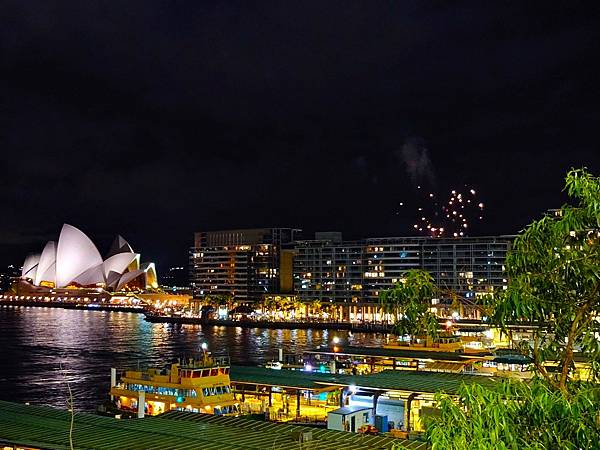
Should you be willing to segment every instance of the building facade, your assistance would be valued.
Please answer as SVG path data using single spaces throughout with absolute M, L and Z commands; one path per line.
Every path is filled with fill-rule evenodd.
M 382 291 L 391 287 L 402 278 L 403 273 L 411 269 L 423 269 L 430 272 L 442 293 L 442 298 L 433 300 L 442 307 L 458 297 L 465 306 L 476 301 L 477 297 L 504 289 L 507 283 L 504 264 L 506 255 L 511 245 L 513 236 L 497 237 L 433 238 L 420 237 L 376 238 L 344 243 L 340 240 L 318 239 L 297 242 L 295 246 L 294 273 L 294 286 L 296 294 L 303 303 L 315 301 L 362 306 L 377 305 Z
M 194 233 L 194 245 L 190 252 L 190 284 L 195 298 L 223 296 L 238 301 L 252 301 L 259 300 L 265 295 L 292 289 L 291 274 L 292 266 L 290 256 L 283 248 L 290 246 L 299 230 L 288 228 L 260 228 L 258 229 L 247 229 L 201 232 Z M 283 270 L 285 277 L 280 276 Z
M 340 232 L 317 233 L 313 240 L 297 240 L 299 230 L 288 228 L 262 228 L 258 229 L 232 230 L 195 233 L 195 243 L 190 252 L 190 280 L 194 298 L 223 296 L 238 301 L 257 301 L 273 295 L 293 294 L 294 298 L 306 304 L 320 303 L 340 306 L 340 312 L 334 315 L 339 319 L 356 318 L 361 308 L 360 317 L 372 317 L 379 308 L 379 294 L 402 279 L 404 273 L 411 269 L 423 269 L 430 272 L 441 292 L 440 298 L 432 300 L 443 316 L 457 300 L 461 306 L 459 314 L 465 317 L 474 317 L 469 307 L 477 303 L 477 298 L 504 289 L 508 281 L 505 272 L 505 259 L 514 237 L 507 236 L 447 238 L 405 237 L 373 238 L 355 241 L 343 241 Z

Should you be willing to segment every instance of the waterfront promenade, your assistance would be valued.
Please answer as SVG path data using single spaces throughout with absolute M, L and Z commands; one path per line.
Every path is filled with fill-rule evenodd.
M 322 321 L 288 321 L 252 320 L 210 319 L 194 317 L 157 315 L 156 314 L 146 313 L 145 320 L 154 323 L 165 323 L 188 324 L 251 328 L 292 329 L 311 329 L 334 330 L 343 330 L 355 332 L 391 333 L 391 325 L 368 323 L 346 322 Z
M 33 307 L 84 310 L 116 311 L 138 313 L 144 313 L 146 321 L 153 323 L 163 323 L 220 326 L 231 327 L 279 329 L 309 329 L 332 330 L 342 330 L 355 332 L 376 333 L 391 333 L 391 326 L 384 324 L 330 321 L 319 321 L 313 320 L 309 321 L 257 320 L 249 319 L 237 320 L 163 315 L 155 314 L 140 306 L 132 306 L 103 303 L 88 303 L 53 301 L 21 300 L 0 300 L 0 307 Z
M 116 311 L 138 313 L 143 313 L 145 309 L 141 306 L 132 306 L 102 303 L 88 303 L 70 302 L 48 301 L 22 300 L 0 300 L 0 307 L 26 307 L 49 308 L 54 308 L 80 310 L 82 310 Z

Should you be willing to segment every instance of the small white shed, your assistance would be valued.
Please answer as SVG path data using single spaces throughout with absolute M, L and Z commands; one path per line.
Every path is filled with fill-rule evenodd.
M 358 432 L 358 431 L 362 425 L 371 423 L 372 408 L 356 405 L 358 406 L 346 406 L 330 412 L 328 413 L 327 426 L 328 429 L 342 431 Z

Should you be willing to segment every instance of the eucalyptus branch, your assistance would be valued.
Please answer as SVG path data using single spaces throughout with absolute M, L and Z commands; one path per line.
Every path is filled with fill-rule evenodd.
M 534 335 L 534 347 L 532 357 L 533 355 L 533 361 L 535 366 L 538 371 L 546 381 L 548 383 L 557 389 L 560 387 L 553 378 L 553 377 L 549 375 L 540 357 L 539 352 L 539 340 L 540 338 L 537 332 Z
M 573 347 L 577 335 L 581 333 L 579 322 L 597 300 L 596 296 L 597 294 L 599 285 L 596 283 L 596 287 L 585 304 L 579 309 L 571 325 L 568 336 L 566 347 L 563 353 L 562 368 L 559 385 L 560 389 L 566 392 L 566 384 L 569 372 L 573 363 L 574 356 L 573 353 Z

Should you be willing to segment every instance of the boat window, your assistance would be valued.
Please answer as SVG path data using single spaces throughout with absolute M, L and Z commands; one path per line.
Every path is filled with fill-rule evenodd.
M 216 369 L 211 369 L 211 371 L 210 375 L 212 376 L 216 376 L 218 373 L 218 369 L 214 368 Z
M 192 372 L 192 376 L 193 378 L 197 378 L 201 376 L 201 372 L 200 370 L 196 370 Z

